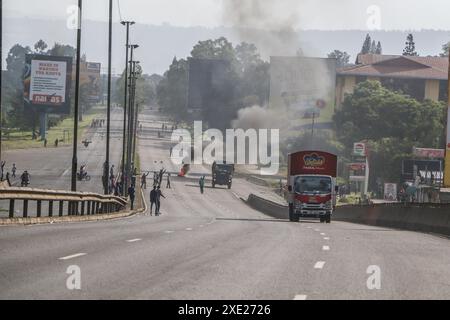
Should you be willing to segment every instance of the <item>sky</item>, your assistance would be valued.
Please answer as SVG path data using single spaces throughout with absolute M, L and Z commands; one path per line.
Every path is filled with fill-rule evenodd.
M 412 30 L 431 29 L 450 30 L 450 20 L 444 12 L 450 12 L 450 1 L 446 0 L 299 0 L 242 0 L 238 1 L 228 0 L 113 0 L 115 8 L 114 12 L 115 20 L 119 19 L 118 3 L 120 3 L 121 15 L 122 19 L 132 19 L 140 23 L 158 25 L 166 23 L 175 26 L 197 26 L 214 27 L 233 24 L 233 15 L 223 10 L 227 3 L 250 3 L 254 1 L 261 3 L 269 3 L 274 19 L 281 19 L 294 13 L 296 17 L 293 27 L 303 29 L 335 30 L 352 29 Z M 66 10 L 68 6 L 76 4 L 75 0 L 41 0 L 37 1 L 23 0 L 7 0 L 3 2 L 5 16 L 62 19 L 67 16 Z M 83 0 L 83 18 L 103 21 L 107 19 L 107 10 L 108 0 Z

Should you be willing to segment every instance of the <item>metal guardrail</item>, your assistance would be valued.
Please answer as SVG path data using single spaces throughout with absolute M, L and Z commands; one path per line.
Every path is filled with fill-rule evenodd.
M 48 217 L 54 216 L 54 202 L 59 203 L 58 210 L 58 216 L 62 217 L 66 203 L 68 215 L 86 215 L 105 214 L 118 212 L 126 208 L 127 202 L 126 198 L 92 193 L 48 190 L 29 188 L 10 187 L 3 183 L 0 186 L 0 200 L 9 200 L 9 218 L 14 218 L 16 202 L 23 201 L 23 218 L 28 217 L 29 202 L 36 201 L 36 211 L 37 217 L 42 217 L 42 206 L 43 202 L 48 202 Z

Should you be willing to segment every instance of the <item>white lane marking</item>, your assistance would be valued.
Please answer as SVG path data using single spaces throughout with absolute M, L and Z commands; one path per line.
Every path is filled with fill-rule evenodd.
M 198 226 L 201 228 L 202 228 L 205 226 L 203 225 Z
M 322 249 L 324 251 L 329 251 L 330 249 L 330 247 L 328 246 L 323 246 Z
M 79 253 L 75 254 L 59 258 L 59 260 L 67 260 L 82 256 L 86 255 L 86 253 Z
M 240 197 L 234 192 L 231 193 L 238 199 L 240 199 Z
M 185 230 L 188 231 L 192 231 L 194 229 L 190 228 L 186 228 Z
M 323 233 L 320 233 L 321 236 L 325 236 L 327 234 Z
M 314 265 L 314 269 L 322 269 L 325 263 L 324 261 L 319 261 Z
M 314 231 L 319 232 L 320 230 L 319 229 L 315 229 Z
M 174 231 L 168 230 L 166 231 L 165 232 L 165 233 L 170 234 L 170 233 L 174 233 Z
M 143 239 L 137 238 L 135 239 L 125 240 L 130 243 L 140 241 Z
M 329 237 L 325 237 L 322 239 L 326 240 L 330 240 L 330 238 Z
M 305 300 L 307 299 L 307 295 L 296 295 L 293 300 Z

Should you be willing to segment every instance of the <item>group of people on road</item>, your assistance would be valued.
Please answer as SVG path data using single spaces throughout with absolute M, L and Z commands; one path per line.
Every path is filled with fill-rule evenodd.
M 93 119 L 91 123 L 91 128 L 95 128 L 100 127 L 105 124 L 105 119 Z
M 11 175 L 9 171 L 5 173 L 5 171 L 6 161 L 2 161 L 0 164 L 0 180 L 2 181 L 6 180 L 11 186 L 11 179 L 15 179 L 17 177 L 16 173 L 17 171 L 17 167 L 15 163 L 12 164 L 11 171 Z M 27 187 L 30 183 L 30 175 L 28 171 L 24 170 L 20 177 L 21 185 L 21 187 Z

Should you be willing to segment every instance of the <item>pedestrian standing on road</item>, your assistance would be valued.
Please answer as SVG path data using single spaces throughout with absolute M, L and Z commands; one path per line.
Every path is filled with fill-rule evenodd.
M 4 175 L 4 167 L 6 163 L 6 161 L 2 161 L 1 164 L 1 181 L 3 181 Z
M 155 170 L 154 173 L 154 178 L 153 176 L 154 184 L 152 185 L 157 186 L 158 184 L 158 174 Z
M 11 186 L 10 178 L 10 174 L 8 171 L 6 174 L 6 180 L 9 186 Z
M 145 173 L 143 173 L 141 177 L 141 188 L 147 189 L 146 188 L 146 181 L 147 177 L 149 174 L 149 172 Z
M 158 176 L 159 185 L 161 185 L 163 181 L 163 176 L 166 171 L 165 169 L 161 169 L 159 173 L 159 178 Z
M 170 150 L 170 157 L 172 157 L 173 152 L 173 148 L 171 145 Z
M 130 198 L 131 208 L 132 211 L 134 207 L 135 193 L 135 189 L 133 185 L 131 185 L 128 189 L 128 193 Z
M 201 194 L 205 193 L 204 192 L 205 176 L 202 176 L 199 181 L 199 183 Z
M 16 178 L 16 171 L 17 169 L 15 163 L 13 163 L 12 170 L 12 177 L 15 178 Z
M 170 172 L 168 173 L 167 174 L 167 183 L 166 187 L 167 189 L 171 189 L 171 184 L 170 180 L 171 176 Z
M 161 199 L 161 195 L 164 199 L 165 197 L 162 193 L 159 186 L 158 185 L 156 192 L 156 214 L 154 214 L 158 216 L 160 215 Z
M 56 138 L 54 145 L 55 143 L 55 147 L 58 147 L 59 140 L 57 139 Z
M 25 170 L 21 176 L 21 186 L 24 187 L 24 186 L 27 187 L 30 182 L 30 176 L 27 170 Z
M 153 205 L 155 205 L 155 216 L 157 211 L 156 201 L 157 197 L 157 193 L 156 186 L 154 186 L 152 191 L 150 193 L 150 215 L 152 215 L 153 209 Z
M 44 141 L 44 146 L 46 149 L 47 145 L 47 141 L 48 143 L 47 138 L 45 138 Z

